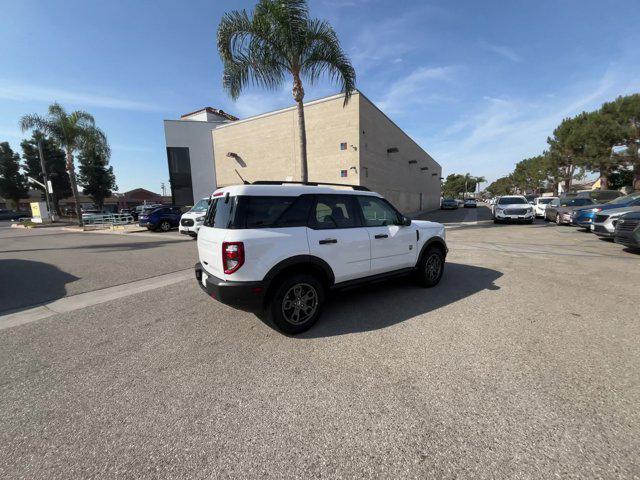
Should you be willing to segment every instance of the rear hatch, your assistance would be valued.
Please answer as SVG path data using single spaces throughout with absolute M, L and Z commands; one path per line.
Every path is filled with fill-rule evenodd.
M 217 277 L 221 279 L 225 279 L 224 271 L 222 261 L 222 244 L 227 234 L 230 221 L 235 213 L 236 197 L 225 196 L 212 199 L 203 227 L 200 228 L 197 239 L 199 261 L 208 274 Z

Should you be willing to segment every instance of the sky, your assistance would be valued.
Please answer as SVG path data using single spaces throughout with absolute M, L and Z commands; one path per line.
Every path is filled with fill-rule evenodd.
M 357 72 L 357 87 L 442 165 L 444 174 L 468 172 L 492 180 L 509 173 L 518 161 L 542 153 L 554 128 L 563 118 L 595 108 L 619 95 L 640 92 L 640 2 L 636 0 L 492 0 L 408 1 L 400 0 L 309 0 L 311 16 L 328 20 L 334 27 Z M 3 17 L 0 29 L 0 141 L 8 141 L 15 150 L 24 136 L 17 126 L 22 114 L 46 112 L 47 106 L 55 100 L 70 110 L 82 109 L 91 112 L 109 139 L 119 191 L 142 187 L 159 192 L 161 182 L 169 183 L 162 121 L 209 105 L 243 117 L 293 105 L 289 83 L 276 92 L 250 88 L 235 103 L 222 89 L 222 64 L 216 49 L 216 28 L 225 11 L 244 8 L 251 10 L 255 1 L 209 0 L 106 0 L 0 0 Z M 308 100 L 336 93 L 339 88 L 323 78 L 316 86 L 304 85 Z

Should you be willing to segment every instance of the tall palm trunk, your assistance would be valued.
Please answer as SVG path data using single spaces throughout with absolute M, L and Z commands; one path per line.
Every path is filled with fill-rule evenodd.
M 70 180 L 70 184 L 74 199 L 77 218 L 78 222 L 78 226 L 82 227 L 83 225 L 81 208 L 79 195 L 77 187 L 75 171 L 73 159 L 73 155 L 70 150 L 67 150 L 66 155 L 66 165 L 67 171 L 69 175 Z
M 304 96 L 304 91 L 301 80 L 298 74 L 294 72 L 294 81 L 292 93 L 293 93 L 293 97 L 297 105 L 298 121 L 299 146 L 300 148 L 300 160 L 301 182 L 308 182 L 307 148 L 306 139 L 306 132 L 304 110 L 303 102 Z

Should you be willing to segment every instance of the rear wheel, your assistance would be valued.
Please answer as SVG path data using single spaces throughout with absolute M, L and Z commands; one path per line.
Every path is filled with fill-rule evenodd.
M 419 284 L 427 288 L 437 285 L 442 277 L 444 271 L 445 259 L 444 253 L 440 248 L 434 247 L 427 248 L 428 249 L 420 260 L 417 266 L 417 277 Z
M 171 228 L 171 224 L 169 221 L 165 220 L 159 224 L 159 229 L 164 232 L 166 232 L 170 230 Z
M 302 333 L 312 327 L 320 316 L 325 296 L 324 287 L 316 276 L 305 274 L 297 274 L 283 280 L 276 289 L 270 305 L 271 316 L 274 323 L 282 332 L 290 334 Z

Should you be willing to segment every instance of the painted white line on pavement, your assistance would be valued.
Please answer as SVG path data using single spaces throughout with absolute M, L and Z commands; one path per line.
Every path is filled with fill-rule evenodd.
M 195 278 L 193 269 L 187 269 L 142 280 L 66 297 L 28 309 L 0 316 L 0 330 L 37 321 L 61 313 L 65 313 L 143 292 L 174 284 L 189 279 Z

